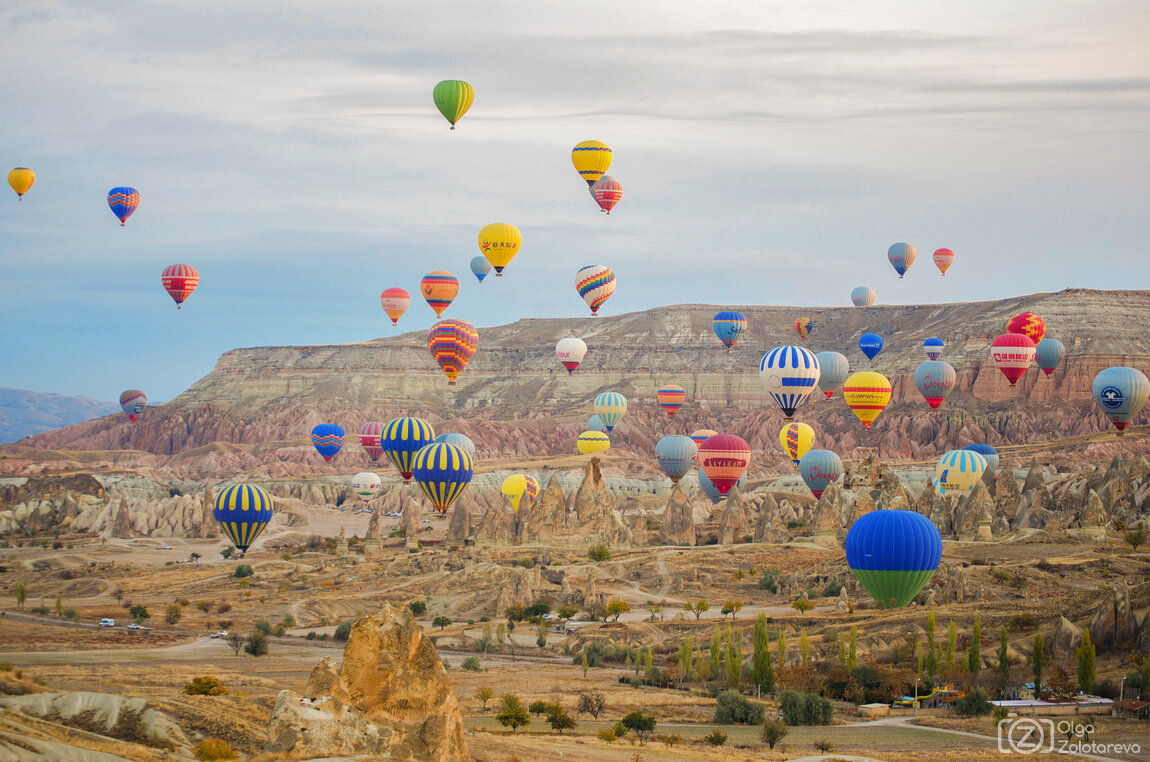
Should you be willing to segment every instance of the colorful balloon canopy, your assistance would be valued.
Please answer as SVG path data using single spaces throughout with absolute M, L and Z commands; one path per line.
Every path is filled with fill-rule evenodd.
M 924 350 L 930 360 L 937 360 L 941 353 L 945 345 L 945 344 L 941 339 L 935 338 L 927 338 L 923 343 Z
M 612 210 L 621 199 L 623 194 L 623 187 L 613 176 L 604 175 L 590 187 L 592 196 L 601 209 L 609 215 Z
M 381 422 L 367 422 L 362 424 L 358 431 L 359 442 L 362 448 L 374 463 L 382 456 L 383 452 L 381 441 L 381 436 L 386 425 Z
M 247 484 L 234 484 L 222 490 L 216 498 L 214 506 L 213 515 L 221 530 L 242 554 L 249 548 L 253 544 L 272 518 L 274 503 L 269 494 L 260 487 Z
M 36 178 L 35 172 L 27 168 L 20 167 L 10 170 L 7 176 L 9 184 L 17 194 L 19 199 L 22 200 L 22 196 L 30 189 L 35 182 Z
M 513 509 L 517 512 L 520 507 L 520 502 L 527 489 L 527 480 L 525 476 L 521 474 L 514 474 L 504 479 L 501 486 L 501 494 L 509 500 Z
M 1036 353 L 1036 348 L 1033 342 L 1027 335 L 1020 333 L 1008 333 L 998 336 L 991 344 L 991 357 L 996 366 L 1003 374 L 1012 386 L 1025 374 Z
M 698 483 L 703 492 L 714 505 L 724 500 L 724 495 L 720 493 L 718 489 L 702 469 L 697 469 L 697 475 Z M 745 474 L 736 482 L 736 486 L 742 489 L 745 484 Z
M 851 300 L 854 306 L 859 307 L 870 306 L 874 304 L 876 297 L 876 293 L 872 288 L 864 286 L 858 286 L 853 289 L 851 293 Z
M 999 461 L 999 455 L 995 448 L 987 444 L 977 443 L 965 446 L 963 449 L 975 452 L 983 456 L 987 464 L 986 468 L 993 474 L 997 472 Z
M 455 381 L 478 349 L 478 332 L 467 320 L 447 319 L 437 323 L 430 329 L 427 340 L 429 352 L 448 379 L 448 385 L 455 386 Z
M 393 325 L 397 325 L 398 321 L 408 309 L 411 300 L 409 294 L 404 288 L 392 287 L 384 290 L 380 296 L 381 307 L 392 321 Z M 427 289 L 430 284 L 430 292 L 436 291 L 438 287 L 435 283 L 428 284 L 427 280 L 431 275 L 425 277 L 421 287 L 428 293 Z M 440 315 L 454 297 L 453 293 L 436 313 Z M 428 302 L 435 310 L 436 308 L 429 297 Z M 456 293 L 458 290 L 458 281 L 456 281 Z
M 584 455 L 608 451 L 611 445 L 609 437 L 605 432 L 588 430 L 580 434 L 577 439 L 576 446 L 579 454 Z
M 423 419 L 408 417 L 399 417 L 388 422 L 381 435 L 381 445 L 383 452 L 395 466 L 405 481 L 409 481 L 413 474 L 415 454 L 424 447 L 433 442 L 436 436 L 432 425 Z
M 139 206 L 140 196 L 136 189 L 129 187 L 115 187 L 108 192 L 107 201 L 111 210 L 120 221 L 123 227 L 127 220 Z
M 593 316 L 596 316 L 599 309 L 606 300 L 613 294 L 616 284 L 615 275 L 611 268 L 603 265 L 590 265 L 582 268 L 576 273 L 575 280 L 576 290 L 590 308 Z
M 939 248 L 933 252 L 933 260 L 936 266 L 939 270 L 943 277 L 947 270 L 954 261 L 955 255 L 953 251 L 948 248 Z
M 824 351 L 816 354 L 820 369 L 820 377 L 817 385 L 823 392 L 828 399 L 832 397 L 835 391 L 839 390 L 848 376 L 850 371 L 848 359 L 840 353 L 832 351 Z
M 525 502 L 523 505 L 524 509 L 530 507 L 534 502 L 538 494 L 540 486 L 538 481 L 533 477 L 529 475 L 525 475 L 526 485 L 526 490 L 524 494 Z
M 1047 377 L 1051 376 L 1061 363 L 1065 353 L 1065 347 L 1062 342 L 1057 339 L 1045 337 L 1036 345 L 1036 361 L 1039 367 Z
M 809 452 L 813 446 L 815 435 L 814 429 L 806 423 L 798 422 L 791 422 L 784 425 L 779 432 L 779 441 L 785 454 L 797 465 L 803 456 Z
M 737 342 L 740 335 L 747 327 L 746 317 L 742 313 L 735 311 L 721 311 L 714 316 L 712 323 L 713 330 L 715 334 L 727 348 L 728 353 L 733 352 L 733 347 Z
M 697 446 L 699 445 L 708 438 L 717 434 L 718 432 L 708 429 L 700 429 L 693 432 L 689 435 L 692 440 Z
M 774 348 L 765 354 L 760 362 L 760 378 L 769 395 L 784 413 L 787 420 L 791 419 L 795 412 L 807 399 L 814 390 L 820 378 L 820 368 L 816 355 L 803 347 L 789 345 Z
M 162 284 L 167 293 L 171 296 L 177 305 L 177 309 L 182 309 L 181 304 L 194 292 L 200 280 L 198 271 L 193 266 L 182 264 L 176 264 L 165 268 L 162 274 Z
M 1033 312 L 1023 312 L 1011 318 L 1007 323 L 1006 332 L 1027 335 L 1036 346 L 1044 338 L 1046 330 L 1044 320 Z
M 681 408 L 686 399 L 686 392 L 681 386 L 675 385 L 663 385 L 656 393 L 656 398 L 658 403 L 667 414 L 671 417 Z
M 869 428 L 873 422 L 885 408 L 891 399 L 892 388 L 888 379 L 881 374 L 873 371 L 854 372 L 843 384 L 843 397 L 849 407 L 865 428 Z
M 130 422 L 135 422 L 139 413 L 143 411 L 147 403 L 147 398 L 143 391 L 135 389 L 130 389 L 123 392 L 120 396 L 119 402 L 124 413 L 127 414 Z
M 601 418 L 597 414 L 593 414 L 588 418 L 587 429 L 588 431 L 606 432 L 606 427 Z
M 573 337 L 569 337 L 560 340 L 556 346 L 556 356 L 568 372 L 570 374 L 578 367 L 585 357 L 587 352 L 587 344 L 581 339 Z
M 970 492 L 980 481 L 988 465 L 986 459 L 978 452 L 968 449 L 947 451 L 936 462 L 936 491 L 941 495 L 956 493 Z
M 453 274 L 447 271 L 437 270 L 429 273 L 422 278 L 420 286 L 421 292 L 428 304 L 439 317 L 448 308 L 458 293 L 459 289 L 459 281 Z
M 311 438 L 313 445 L 317 451 L 323 458 L 325 462 L 331 462 L 341 450 L 345 433 L 343 428 L 337 424 L 319 424 L 312 429 Z
M 913 264 L 916 257 L 916 253 L 914 247 L 904 242 L 898 242 L 889 247 L 888 252 L 888 259 L 898 274 L 901 279 Z
M 419 450 L 414 457 L 413 477 L 441 517 L 450 507 L 472 480 L 473 474 L 473 465 L 470 457 L 463 449 L 447 443 L 432 443 Z
M 916 367 L 914 375 L 915 386 L 932 408 L 936 410 L 954 388 L 957 380 L 956 370 L 948 363 L 941 361 L 924 361 Z
M 929 519 L 913 511 L 897 510 L 880 510 L 864 514 L 851 525 L 845 543 L 846 558 L 851 571 L 880 606 L 901 607 L 910 602 L 929 581 L 941 561 L 941 537 L 937 529 Z
M 483 255 L 479 255 L 470 259 L 470 269 L 476 277 L 479 282 L 483 282 L 484 278 L 490 273 L 493 268 L 490 262 Z
M 1150 382 L 1142 371 L 1131 367 L 1118 366 L 1105 369 L 1096 375 L 1091 386 L 1094 399 L 1102 411 L 1118 430 L 1121 435 L 1127 426 L 1145 405 L 1150 394 Z
M 451 130 L 455 129 L 456 122 L 468 111 L 474 100 L 474 89 L 468 82 L 460 80 L 445 80 L 436 84 L 433 90 L 433 100 L 437 109 L 451 124 Z
M 609 168 L 612 161 L 612 152 L 608 145 L 598 140 L 587 140 L 577 144 L 572 151 L 571 157 L 573 165 L 583 179 L 591 186 L 602 177 Z
M 381 488 L 382 484 L 380 477 L 375 472 L 359 472 L 352 477 L 352 490 L 357 496 L 366 500 L 377 494 Z
M 695 464 L 698 452 L 697 444 L 689 437 L 678 435 L 661 437 L 655 448 L 656 459 L 660 467 L 673 483 L 677 483 Z
M 461 433 L 453 432 L 448 432 L 440 434 L 434 438 L 433 442 L 441 442 L 454 445 L 464 450 L 471 457 L 473 464 L 477 461 L 477 453 L 475 445 L 471 438 Z
M 498 277 L 502 277 L 503 270 L 516 255 L 522 245 L 522 237 L 520 232 L 514 225 L 507 223 L 493 223 L 483 227 L 478 236 L 478 245 L 482 254 L 494 268 Z
M 815 325 L 813 321 L 808 317 L 799 317 L 794 322 L 794 329 L 801 339 L 805 340 Z
M 865 333 L 860 338 L 858 344 L 860 349 L 867 358 L 871 360 L 882 351 L 884 344 L 883 339 L 878 334 L 872 333 Z
M 627 410 L 627 400 L 623 395 L 616 392 L 602 392 L 594 398 L 593 405 L 595 412 L 603 422 L 607 432 L 611 432 Z
M 843 466 L 840 458 L 835 452 L 828 450 L 810 450 L 798 462 L 800 475 L 816 499 L 820 498 L 823 493 L 830 484 L 839 480 L 843 472 Z
M 744 474 L 750 461 L 751 453 L 749 445 L 739 436 L 728 434 L 715 434 L 698 446 L 698 461 L 701 469 L 706 472 L 707 476 L 721 495 L 726 496 L 731 487 L 735 485 Z

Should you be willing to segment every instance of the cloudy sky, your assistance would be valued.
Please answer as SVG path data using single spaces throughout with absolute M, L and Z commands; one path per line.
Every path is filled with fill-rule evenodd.
M 1147 283 L 1150 128 L 1150 3 L 1058 0 L 698 2 L 391 2 L 14 0 L 0 7 L 0 165 L 33 167 L 38 181 L 22 202 L 0 194 L 0 385 L 113 399 L 127 386 L 167 401 L 211 369 L 219 354 L 233 347 L 358 341 L 396 333 L 378 305 L 381 289 L 401 285 L 416 297 L 399 329 L 425 330 L 434 316 L 417 295 L 419 277 L 433 268 L 454 271 L 464 287 L 447 314 L 487 327 L 526 317 L 585 315 L 572 276 L 584 264 L 609 264 L 620 279 L 605 315 L 675 303 L 847 305 L 852 286 L 871 285 L 882 303 L 942 302 L 996 298 L 1068 287 L 1139 288 Z M 600 213 L 569 162 L 571 146 L 591 137 L 611 144 L 624 197 L 610 218 Z M 468 271 L 480 227 L 510 221 L 523 231 L 524 246 L 502 279 L 477 284 Z M 476 102 L 453 133 L 430 101 L 436 81 L 463 78 L 475 86 Z M 180 313 L 159 285 L 162 268 L 181 261 L 198 267 L 203 282 Z M 122 229 L 104 202 L 109 187 L 131 184 L 141 192 L 141 207 Z M 905 240 L 917 247 L 919 260 L 901 282 L 885 259 L 888 245 Z M 946 245 L 959 257 L 944 280 L 929 253 Z

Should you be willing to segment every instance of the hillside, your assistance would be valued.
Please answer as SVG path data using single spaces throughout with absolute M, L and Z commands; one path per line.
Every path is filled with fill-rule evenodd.
M 120 410 L 117 403 L 86 397 L 44 393 L 18 389 L 0 388 L 0 443 L 9 443 L 50 430 L 104 416 Z

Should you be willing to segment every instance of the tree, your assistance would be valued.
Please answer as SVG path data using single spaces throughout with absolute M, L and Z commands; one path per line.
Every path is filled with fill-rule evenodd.
M 231 546 L 223 548 L 220 553 L 222 557 L 226 560 L 230 559 L 234 556 L 235 548 Z
M 663 606 L 653 601 L 648 601 L 644 607 L 649 615 L 648 621 L 653 622 L 657 621 L 660 616 Z
M 1145 542 L 1145 532 L 1141 527 L 1127 532 L 1125 536 L 1126 541 L 1131 545 L 1132 549 L 1136 551 L 1139 546 Z
M 491 688 L 487 686 L 479 686 L 474 693 L 474 698 L 482 703 L 482 711 L 487 711 L 487 704 L 493 697 L 493 692 Z
M 804 725 L 830 725 L 833 713 L 833 708 L 829 700 L 816 694 L 792 691 L 784 691 L 780 698 L 780 709 L 784 720 L 788 726 Z
M 557 614 L 560 618 L 565 620 L 573 618 L 578 613 L 579 609 L 573 605 L 565 604 L 559 606 L 557 610 Z
M 697 622 L 699 620 L 702 614 L 709 610 L 710 606 L 709 602 L 704 599 L 699 599 L 688 605 L 687 610 L 688 610 L 695 614 Z
M 688 636 L 681 644 L 677 653 L 677 661 L 681 683 L 690 678 L 693 671 L 694 663 L 694 648 L 693 639 Z
M 182 618 L 182 607 L 177 603 L 172 603 L 167 607 L 165 615 L 165 622 L 169 625 L 174 625 Z
M 62 618 L 64 609 L 62 596 L 58 595 L 55 598 L 55 609 L 58 617 Z
M 760 733 L 760 738 L 772 751 L 776 744 L 786 736 L 789 731 L 787 724 L 782 719 L 773 719 L 763 723 Z
M 408 607 L 414 616 L 422 616 L 426 611 L 426 603 L 422 600 L 417 600 L 409 602 Z
M 926 627 L 927 643 L 927 651 L 924 658 L 923 670 L 929 678 L 937 674 L 938 666 L 938 660 L 937 645 L 935 637 L 935 632 L 936 624 L 934 612 L 930 611 L 927 617 Z
M 975 617 L 973 627 L 971 643 L 969 650 L 966 657 L 966 670 L 969 676 L 971 685 L 977 685 L 978 676 L 981 669 L 981 656 L 980 652 L 981 636 L 981 625 L 979 617 Z
M 541 620 L 536 629 L 536 645 L 539 647 L 541 654 L 548 641 L 548 633 L 546 623 Z
M 233 648 L 234 653 L 237 657 L 240 651 L 243 646 L 245 641 L 245 637 L 237 633 L 230 633 L 225 639 L 229 646 Z
M 189 556 L 193 563 L 198 563 L 198 560 L 203 556 L 200 554 L 195 552 L 191 552 Z
M 509 727 L 515 732 L 519 727 L 529 725 L 530 721 L 527 710 L 523 706 L 521 700 L 512 693 L 504 693 L 501 698 L 502 702 L 501 710 L 496 716 L 497 721 L 505 727 Z
M 743 603 L 740 601 L 725 601 L 720 612 L 724 616 L 730 614 L 732 618 L 732 621 L 734 621 L 736 613 L 743 607 Z
M 208 695 L 212 696 L 221 695 L 226 695 L 226 691 L 218 678 L 209 676 L 195 677 L 192 681 L 184 686 L 183 691 L 183 695 Z
M 586 650 L 582 651 L 581 667 L 584 677 L 586 677 L 588 673 L 589 667 L 588 660 L 588 656 Z
M 729 688 L 736 688 L 740 684 L 742 676 L 741 640 L 728 623 L 727 630 L 726 673 L 726 681 Z
M 507 636 L 507 625 L 502 622 L 497 624 L 495 631 L 495 640 L 501 652 L 506 642 Z M 485 625 L 483 630 L 484 636 L 485 634 L 490 642 L 490 634 L 491 630 L 490 625 Z
M 805 627 L 800 630 L 799 650 L 800 648 L 800 665 L 804 668 L 808 666 L 810 649 L 809 641 Z M 780 664 L 781 668 L 786 665 Z
M 151 617 L 145 606 L 137 604 L 130 607 L 129 613 L 138 624 L 144 624 L 142 623 Z
M 944 657 L 944 669 L 949 672 L 954 668 L 956 661 L 957 635 L 957 627 L 952 619 L 948 622 L 947 645 Z
M 582 713 L 589 714 L 596 720 L 605 707 L 605 699 L 602 693 L 596 691 L 580 692 L 577 702 L 576 713 Z
M 437 627 L 442 630 L 447 626 L 452 625 L 452 620 L 448 617 L 440 615 L 434 618 L 432 622 L 433 626 Z
M 986 692 L 980 687 L 976 686 L 963 697 L 956 702 L 956 709 L 959 715 L 975 717 L 978 716 L 984 716 L 992 710 Z
M 1010 679 L 1010 660 L 1007 628 L 1003 626 L 1000 633 L 1000 643 L 997 655 L 998 662 L 996 666 L 996 672 L 998 676 L 1000 688 L 1005 689 L 1009 683 Z
M 461 662 L 461 669 L 474 672 L 481 672 L 482 668 L 478 657 L 474 656 L 468 656 Z
M 792 602 L 791 606 L 799 612 L 804 613 L 815 608 L 815 605 L 807 599 L 799 598 Z
M 786 660 L 788 645 L 785 630 L 780 628 L 778 637 L 777 650 L 778 659 L 781 668 L 786 666 Z
M 613 616 L 616 623 L 622 614 L 630 611 L 630 606 L 627 602 L 620 599 L 614 599 L 609 601 L 606 607 L 606 612 L 608 616 Z
M 645 745 L 648 738 L 654 731 L 656 727 L 656 720 L 654 716 L 640 711 L 633 711 L 624 717 L 621 721 L 624 728 L 634 732 L 641 745 Z
M 267 635 L 258 631 L 253 631 L 247 638 L 244 645 L 245 652 L 255 657 L 259 657 L 268 653 L 268 645 L 269 641 Z
M 246 578 L 254 575 L 254 570 L 250 564 L 240 564 L 233 570 L 233 577 L 238 578 Z
M 760 587 L 773 594 L 777 594 L 777 584 L 781 571 L 777 568 L 773 567 L 764 571 L 759 583 Z
M 345 642 L 348 640 L 353 624 L 350 620 L 342 622 L 336 627 L 333 636 L 333 640 L 341 642 Z
M 1077 650 L 1078 663 L 1077 668 L 1078 685 L 1083 694 L 1089 695 L 1093 690 L 1096 679 L 1095 664 L 1095 647 L 1091 640 L 1089 629 L 1084 627 L 1083 633 L 1082 644 Z
M 253 626 L 256 631 L 265 635 L 270 635 L 272 631 L 272 626 L 266 619 L 260 618 L 253 623 Z
M 598 545 L 589 549 L 588 554 L 588 558 L 593 561 L 600 562 L 610 560 L 611 554 L 608 548 L 603 545 Z
M 570 716 L 562 706 L 554 704 L 548 712 L 548 722 L 551 726 L 553 730 L 556 730 L 561 736 L 563 729 L 574 729 L 578 723 Z
M 15 590 L 15 592 L 17 603 L 17 608 L 21 610 L 23 609 L 27 598 L 27 590 L 24 583 L 17 583 Z
M 1044 651 L 1044 642 L 1041 633 L 1036 633 L 1030 660 L 1034 682 L 1035 698 L 1040 699 L 1042 695 L 1042 680 L 1043 666 L 1045 658 Z
M 710 668 L 712 676 L 718 676 L 721 666 L 721 652 L 722 644 L 721 635 L 718 622 L 714 626 L 710 644 L 709 656 Z
M 849 646 L 847 658 L 847 664 L 848 670 L 854 670 L 857 665 L 857 625 L 853 624 L 851 625 Z
M 735 690 L 729 690 L 718 694 L 715 714 L 713 720 L 714 724 L 735 724 L 758 725 L 763 721 L 764 708 L 763 704 L 748 699 Z
M 769 650 L 769 638 L 767 616 L 761 612 L 756 618 L 754 626 L 752 641 L 751 680 L 760 691 L 769 693 L 774 691 L 776 678 Z
M 529 713 L 537 716 L 543 714 L 548 713 L 555 704 L 554 703 L 541 700 L 532 701 L 528 706 Z

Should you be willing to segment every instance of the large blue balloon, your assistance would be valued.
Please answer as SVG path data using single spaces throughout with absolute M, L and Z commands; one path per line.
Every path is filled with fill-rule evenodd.
M 987 470 L 997 475 L 997 470 L 999 463 L 999 456 L 995 448 L 987 444 L 976 443 L 968 445 L 962 449 L 970 450 L 980 454 L 984 457 L 987 462 Z
M 727 347 L 730 353 L 740 334 L 746 329 L 747 323 L 746 318 L 742 313 L 734 311 L 721 311 L 714 316 L 712 325 L 714 333 Z
M 713 504 L 716 504 L 723 500 L 725 496 L 721 494 L 702 468 L 698 468 L 696 473 L 700 487 L 706 496 L 710 499 Z M 746 476 L 744 472 L 735 485 L 741 489 L 744 485 Z
M 262 488 L 244 484 L 230 486 L 221 491 L 215 501 L 213 515 L 223 532 L 242 553 L 255 541 L 271 519 L 273 514 L 273 500 Z
M 938 567 L 941 557 L 941 537 L 937 529 L 929 519 L 913 511 L 895 510 L 880 510 L 862 515 L 850 528 L 844 545 L 848 564 L 857 578 L 880 605 L 902 606 L 910 602 L 928 581 Z
M 869 359 L 873 359 L 883 348 L 883 340 L 878 334 L 872 333 L 866 333 L 861 336 L 859 340 L 859 348 Z
M 413 474 L 415 479 L 434 506 L 439 514 L 443 515 L 455 500 L 472 480 L 473 474 L 472 460 L 465 450 L 454 445 L 442 442 L 433 442 L 416 453 L 413 466 Z
M 477 278 L 481 283 L 487 275 L 491 272 L 492 266 L 485 256 L 475 256 L 470 262 L 470 269 Z
M 657 444 L 655 449 L 657 461 L 660 467 L 671 479 L 673 483 L 677 483 L 696 463 L 698 449 L 694 441 L 689 436 L 665 436 Z
M 311 438 L 315 448 L 326 462 L 331 462 L 341 449 L 345 432 L 342 427 L 336 424 L 319 424 L 311 431 Z
M 1150 381 L 1140 370 L 1130 367 L 1118 366 L 1105 369 L 1096 375 L 1092 385 L 1093 397 L 1106 416 L 1110 419 L 1121 435 L 1128 424 L 1141 410 L 1150 396 Z

